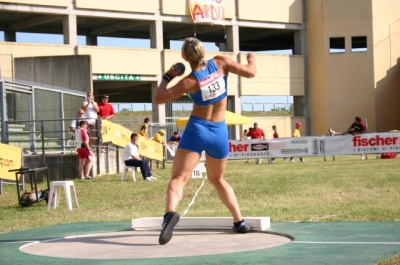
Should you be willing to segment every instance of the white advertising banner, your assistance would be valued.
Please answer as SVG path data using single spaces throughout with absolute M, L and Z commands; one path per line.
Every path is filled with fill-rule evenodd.
M 286 157 L 307 156 L 345 155 L 357 154 L 382 153 L 387 153 L 391 152 L 395 153 L 400 152 L 400 132 L 388 132 L 386 133 L 373 133 L 353 135 L 345 135 L 313 137 L 285 138 L 280 138 L 265 140 L 258 139 L 250 140 L 243 140 L 229 141 L 229 147 L 230 153 L 228 159 L 270 158 Z

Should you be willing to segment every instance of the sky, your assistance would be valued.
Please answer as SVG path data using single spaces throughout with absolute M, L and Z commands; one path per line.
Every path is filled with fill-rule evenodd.
M 289 103 L 293 103 L 293 97 L 289 96 L 243 96 L 241 99 L 243 110 L 247 111 L 254 110 L 269 110 L 274 106 L 273 103 L 276 103 L 275 107 L 282 107 L 286 106 L 289 107 Z M 102 37 L 98 37 L 98 46 L 109 46 L 129 48 L 150 48 L 150 40 Z M 59 34 L 45 34 L 25 33 L 17 32 L 16 35 L 17 42 L 43 43 L 48 44 L 63 44 L 63 36 Z M 138 103 L 134 105 L 134 110 L 143 110 L 151 108 L 151 104 Z M 170 49 L 176 50 L 180 50 L 182 45 L 182 41 L 171 41 Z M 206 51 L 218 51 L 218 47 L 215 46 L 214 43 L 210 43 L 204 42 Z M 86 40 L 85 36 L 78 36 L 78 45 L 86 45 Z M 290 54 L 290 51 L 276 51 L 272 52 L 264 52 L 267 53 L 271 53 Z M 4 32 L 0 31 L 0 41 L 4 41 Z

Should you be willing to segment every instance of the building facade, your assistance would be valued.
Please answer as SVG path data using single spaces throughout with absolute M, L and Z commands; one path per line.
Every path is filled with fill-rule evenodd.
M 329 126 L 339 130 L 346 130 L 356 115 L 368 118 L 369 131 L 385 131 L 400 128 L 400 120 L 391 117 L 399 107 L 396 103 L 400 92 L 396 88 L 400 74 L 397 64 L 400 53 L 398 46 L 400 35 L 400 1 L 393 0 L 224 0 L 225 26 L 194 23 L 191 17 L 187 0 L 107 1 L 81 0 L 7 0 L 0 2 L 0 29 L 4 34 L 4 41 L 0 43 L 0 75 L 4 78 L 17 78 L 24 74 L 15 70 L 15 60 L 19 58 L 75 55 L 90 56 L 91 88 L 96 95 L 107 94 L 112 95 L 112 102 L 152 102 L 152 96 L 157 87 L 163 73 L 173 64 L 182 60 L 180 50 L 171 48 L 172 41 L 181 41 L 190 36 L 195 36 L 201 40 L 216 45 L 221 53 L 239 62 L 246 62 L 246 53 L 257 52 L 258 75 L 252 79 L 241 78 L 234 75 L 229 77 L 229 91 L 228 106 L 231 111 L 241 113 L 240 96 L 293 96 L 295 116 L 277 125 L 287 131 L 282 135 L 289 136 L 297 120 L 305 123 L 303 135 L 325 135 Z M 57 34 L 63 36 L 62 44 L 29 43 L 18 41 L 18 32 Z M 112 37 L 124 39 L 144 40 L 149 47 L 131 48 L 99 45 L 102 37 Z M 170 106 L 153 104 L 153 121 L 163 123 L 173 114 Z M 266 52 L 283 50 L 291 54 L 270 54 Z M 207 52 L 208 59 L 214 56 L 216 52 Z

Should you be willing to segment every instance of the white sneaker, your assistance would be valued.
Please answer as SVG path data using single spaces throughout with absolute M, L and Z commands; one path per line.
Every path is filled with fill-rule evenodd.
M 308 162 L 304 159 L 302 160 L 300 161 L 302 162 Z
M 262 160 L 263 159 L 257 159 L 256 162 L 256 164 L 260 164 Z
M 152 180 L 156 180 L 158 179 L 152 176 L 150 176 L 146 178 L 148 178 L 148 179 Z
M 292 159 L 290 159 L 289 161 L 290 163 L 294 163 L 296 162 Z
M 334 136 L 336 132 L 330 128 L 329 127 L 329 132 L 330 136 Z
M 143 180 L 145 181 L 154 181 L 154 179 L 150 179 L 150 177 L 148 177 Z

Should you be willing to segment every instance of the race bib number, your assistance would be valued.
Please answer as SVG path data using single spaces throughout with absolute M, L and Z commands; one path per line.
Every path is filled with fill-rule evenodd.
M 203 79 L 198 82 L 201 92 L 203 101 L 207 101 L 216 98 L 222 94 L 226 93 L 226 88 L 225 84 L 224 75 L 220 72 L 218 71 Z

